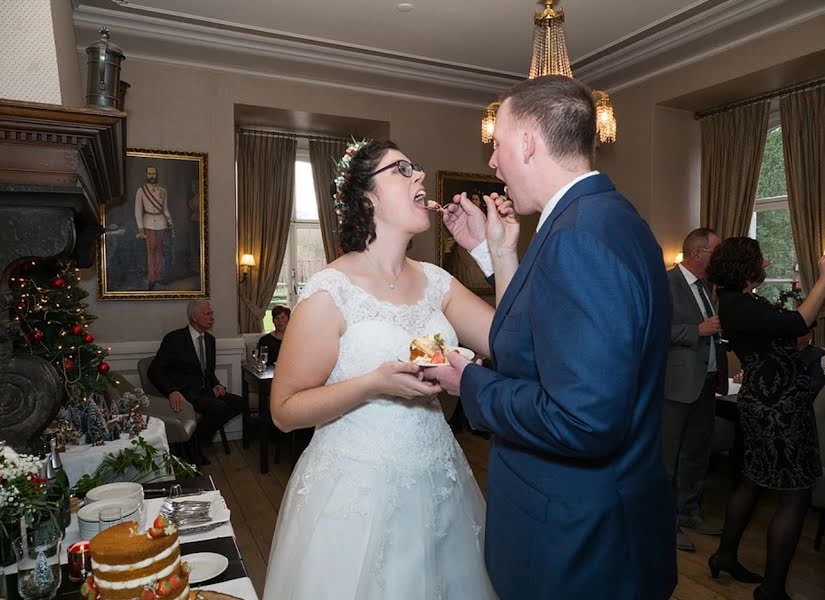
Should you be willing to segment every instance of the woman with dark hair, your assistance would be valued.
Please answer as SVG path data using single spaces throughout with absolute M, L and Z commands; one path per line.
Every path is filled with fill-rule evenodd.
M 274 330 L 263 335 L 258 342 L 258 349 L 262 346 L 267 349 L 267 364 L 272 365 L 277 362 L 282 342 L 291 313 L 289 307 L 282 305 L 275 305 L 270 312 L 273 320 Z
M 440 385 L 422 380 L 421 367 L 409 361 L 410 341 L 425 334 L 441 334 L 448 346 L 465 345 L 481 354 L 489 356 L 488 335 L 494 310 L 437 266 L 408 259 L 405 252 L 412 237 L 430 228 L 422 167 L 409 160 L 392 142 L 353 142 L 337 165 L 339 171 L 332 190 L 339 220 L 340 243 L 343 255 L 306 282 L 284 338 L 270 399 L 273 420 L 282 431 L 315 427 L 313 438 L 295 466 L 281 504 L 273 540 L 264 595 L 267 600 L 342 598 L 362 600 L 460 598 L 486 599 L 495 597 L 485 570 L 483 551 L 484 499 L 436 398 Z M 500 209 L 505 218 L 513 218 L 511 209 L 502 204 Z
M 718 286 L 719 312 L 722 328 L 731 348 L 742 363 L 744 374 L 737 404 L 744 440 L 744 463 L 742 480 L 730 498 L 719 548 L 709 559 L 709 566 L 714 579 L 724 570 L 738 580 L 749 583 L 763 582 L 753 591 L 756 600 L 790 599 L 785 589 L 788 570 L 797 545 L 815 481 L 822 473 L 817 433 L 808 376 L 797 358 L 796 338 L 804 334 L 817 317 L 825 299 L 825 256 L 819 260 L 819 277 L 802 305 L 794 311 L 777 308 L 752 291 L 765 279 L 764 260 L 758 242 L 745 236 L 724 240 L 711 256 L 707 279 Z M 737 561 L 738 547 L 761 488 L 778 490 L 778 505 L 767 530 L 767 558 L 764 578 L 748 570 Z

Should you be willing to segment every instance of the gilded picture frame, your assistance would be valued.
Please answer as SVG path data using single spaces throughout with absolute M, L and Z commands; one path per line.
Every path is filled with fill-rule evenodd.
M 131 148 L 127 150 L 126 171 L 126 198 L 123 203 L 101 206 L 101 222 L 104 228 L 98 247 L 98 297 L 102 300 L 150 300 L 209 297 L 208 223 L 208 162 L 206 153 L 138 148 Z
M 436 252 L 438 264 L 474 293 L 481 295 L 493 294 L 494 290 L 487 282 L 483 273 L 469 253 L 460 247 L 439 218 L 436 239 Z M 482 199 L 482 195 L 488 195 L 494 192 L 504 195 L 504 182 L 492 175 L 487 175 L 446 171 L 437 171 L 437 201 L 442 205 L 452 201 L 453 195 L 465 192 L 474 203 L 486 212 L 486 205 Z

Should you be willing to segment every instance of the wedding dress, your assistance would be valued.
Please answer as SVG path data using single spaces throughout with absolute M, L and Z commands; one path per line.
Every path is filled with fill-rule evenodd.
M 334 421 L 317 428 L 312 439 L 296 465 L 283 498 L 270 553 L 264 600 L 436 600 L 496 598 L 485 570 L 483 555 L 484 500 L 464 455 L 444 417 L 437 398 L 410 400 L 375 397 Z M 456 335 L 440 308 L 452 277 L 434 265 L 421 263 L 428 282 L 426 295 L 415 305 L 395 305 L 378 299 L 351 283 L 345 274 L 330 267 L 311 277 L 301 294 L 303 300 L 322 290 L 330 295 L 346 322 L 337 362 L 326 383 L 330 384 L 368 373 L 386 361 L 397 360 L 414 336 L 440 332 L 449 346 L 457 344 Z

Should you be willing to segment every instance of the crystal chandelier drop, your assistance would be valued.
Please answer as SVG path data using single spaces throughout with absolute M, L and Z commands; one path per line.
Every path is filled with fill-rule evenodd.
M 534 18 L 534 32 L 531 64 L 529 74 L 530 79 L 551 74 L 573 77 L 566 45 L 564 29 L 564 10 L 552 8 L 554 0 L 543 0 L 544 10 L 536 12 Z M 615 143 L 617 125 L 610 99 L 606 91 L 594 90 L 594 99 L 596 103 L 596 124 L 600 143 Z M 485 115 L 482 121 L 482 143 L 489 143 L 492 139 L 497 110 L 500 103 L 492 102 L 485 110 Z
M 493 135 L 495 126 L 496 114 L 498 108 L 501 102 L 493 101 L 495 102 L 490 103 L 485 110 L 485 114 L 481 124 L 481 138 L 483 143 L 488 143 L 493 140 Z
M 613 143 L 616 141 L 617 129 L 617 125 L 612 104 L 607 93 L 600 90 L 594 90 L 594 96 L 596 103 L 596 124 L 599 137 L 601 143 Z
M 572 78 L 573 76 L 567 51 L 563 25 L 564 21 L 564 14 L 562 9 L 555 10 L 552 6 L 554 0 L 545 0 L 545 9 L 536 13 L 534 19 L 534 33 L 531 65 L 529 75 L 529 79 L 548 74 L 555 74 L 562 75 Z

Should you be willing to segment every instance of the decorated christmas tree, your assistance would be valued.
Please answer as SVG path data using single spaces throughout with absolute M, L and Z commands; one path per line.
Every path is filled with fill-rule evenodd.
M 79 271 L 69 260 L 40 260 L 25 262 L 11 273 L 9 283 L 12 296 L 11 308 L 12 318 L 19 322 L 22 335 L 15 344 L 16 352 L 28 352 L 44 359 L 54 366 L 63 379 L 64 407 L 83 406 L 93 395 L 103 393 L 110 382 L 109 365 L 105 362 L 106 350 L 94 343 L 94 336 L 87 330 L 95 317 L 86 312 L 87 305 L 82 301 L 89 294 L 80 287 Z

